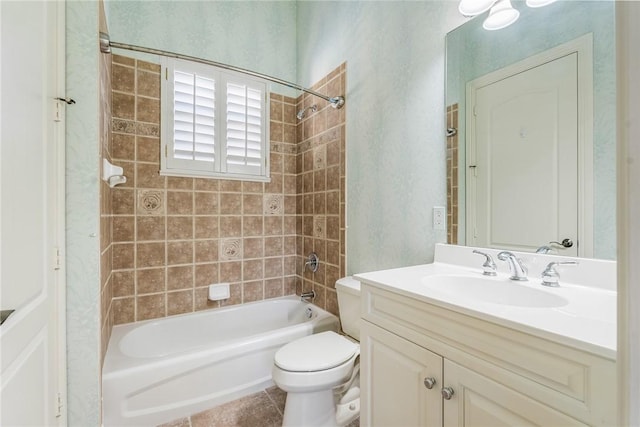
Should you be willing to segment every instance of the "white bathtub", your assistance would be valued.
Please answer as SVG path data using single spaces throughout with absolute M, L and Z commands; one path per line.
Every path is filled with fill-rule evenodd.
M 326 330 L 338 330 L 339 326 L 337 317 L 313 305 L 300 301 L 299 297 L 291 296 L 224 308 L 123 325 L 114 326 L 105 358 L 102 377 L 104 426 L 153 426 L 195 413 L 260 390 L 272 385 L 271 372 L 275 352 L 283 345 L 297 338 Z

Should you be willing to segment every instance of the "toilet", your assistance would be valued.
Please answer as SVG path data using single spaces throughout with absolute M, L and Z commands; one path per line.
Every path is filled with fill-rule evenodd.
M 360 283 L 351 277 L 346 277 L 336 281 L 336 288 L 342 329 L 349 337 L 329 331 L 306 336 L 286 344 L 276 352 L 272 371 L 274 383 L 281 389 L 287 392 L 283 422 L 283 427 L 345 426 L 359 416 L 360 408 L 359 370 L 360 294 Z

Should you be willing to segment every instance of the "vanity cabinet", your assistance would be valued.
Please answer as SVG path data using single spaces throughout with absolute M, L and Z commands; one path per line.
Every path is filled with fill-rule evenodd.
M 512 426 L 531 425 L 550 426 L 615 425 L 615 364 L 613 360 L 482 319 L 362 283 L 362 300 L 361 349 L 362 425 L 378 427 L 389 426 Z M 443 397 L 443 389 L 453 391 L 453 395 Z

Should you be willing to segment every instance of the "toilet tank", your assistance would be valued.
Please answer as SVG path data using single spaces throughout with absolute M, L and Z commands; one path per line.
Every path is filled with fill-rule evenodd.
M 360 339 L 360 319 L 361 315 L 360 298 L 360 282 L 356 280 L 351 276 L 339 279 L 336 283 L 336 287 L 340 318 L 343 331 L 348 335 L 359 341 Z

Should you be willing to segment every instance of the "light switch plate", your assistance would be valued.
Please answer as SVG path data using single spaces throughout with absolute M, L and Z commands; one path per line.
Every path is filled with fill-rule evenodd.
M 446 216 L 445 207 L 439 206 L 433 206 L 433 230 L 446 230 Z

